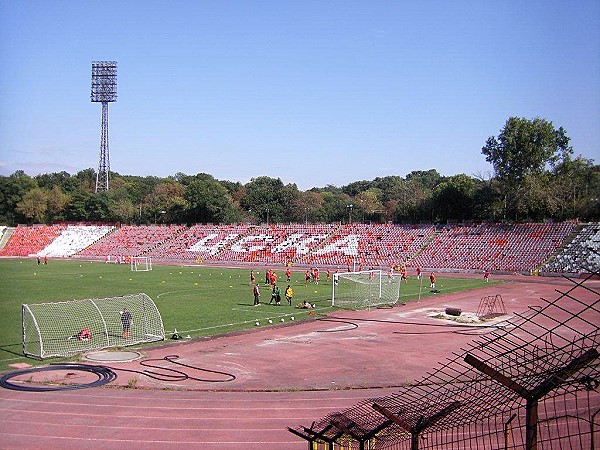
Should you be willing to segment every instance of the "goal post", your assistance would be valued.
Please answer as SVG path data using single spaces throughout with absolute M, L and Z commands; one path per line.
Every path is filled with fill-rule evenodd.
M 363 271 L 340 273 L 334 274 L 332 286 L 332 306 L 343 308 L 354 308 L 359 309 L 387 305 L 393 305 L 398 302 L 400 295 L 400 277 L 391 275 L 383 274 L 382 270 L 371 270 L 369 271 Z
M 23 353 L 27 356 L 43 359 L 53 357 L 65 357 L 90 351 L 113 347 L 119 347 L 164 340 L 164 328 L 161 316 L 153 300 L 143 293 L 98 299 L 88 299 L 59 302 L 26 304 L 22 304 L 22 323 Z
M 151 257 L 133 256 L 130 259 L 130 263 L 131 271 L 152 271 L 152 261 Z

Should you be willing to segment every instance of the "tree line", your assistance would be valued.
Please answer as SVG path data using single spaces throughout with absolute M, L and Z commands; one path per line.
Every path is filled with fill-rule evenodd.
M 63 172 L 29 176 L 20 170 L 8 176 L 0 176 L 0 225 L 66 222 L 118 222 L 126 224 L 175 223 L 186 224 L 204 223 L 227 224 L 243 222 L 258 223 L 321 223 L 350 222 L 439 223 L 471 221 L 538 221 L 550 219 L 558 221 L 575 219 L 596 221 L 600 220 L 600 167 L 591 160 L 574 156 L 570 141 L 563 127 L 556 129 L 549 120 L 512 117 L 506 121 L 498 136 L 490 136 L 480 151 L 495 170 L 489 177 L 462 174 L 442 177 L 435 169 L 409 172 L 405 177 L 389 176 L 355 182 L 339 187 L 331 185 L 302 191 L 294 184 L 284 184 L 281 179 L 264 176 L 254 178 L 245 184 L 217 179 L 206 173 L 191 175 L 180 173 L 165 178 L 121 175 L 115 172 L 110 172 L 110 190 L 95 193 L 96 173 L 94 169 L 85 169 L 73 175 Z

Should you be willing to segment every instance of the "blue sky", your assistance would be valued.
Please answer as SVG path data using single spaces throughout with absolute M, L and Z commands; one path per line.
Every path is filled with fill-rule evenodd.
M 545 118 L 566 129 L 576 154 L 599 161 L 600 147 L 600 4 L 597 0 L 491 1 L 351 1 L 304 0 L 254 1 L 132 1 L 0 0 L 0 175 L 8 175 L 19 169 L 31 175 L 63 171 L 73 174 L 88 167 L 98 170 L 101 104 L 90 102 L 91 61 L 98 60 L 118 61 L 118 101 L 110 104 L 110 168 L 123 175 L 165 176 L 206 172 L 221 180 L 246 182 L 262 174 L 296 184 L 301 190 L 391 175 L 404 176 L 414 170 L 436 169 L 442 174 L 492 175 L 492 169 L 480 151 L 489 135 L 497 135 L 509 116 Z

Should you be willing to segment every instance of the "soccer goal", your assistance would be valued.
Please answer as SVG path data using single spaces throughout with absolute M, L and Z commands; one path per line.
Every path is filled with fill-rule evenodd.
M 149 257 L 144 257 L 140 256 L 134 257 L 132 256 L 130 261 L 131 271 L 152 271 L 152 259 Z
M 383 274 L 381 270 L 373 270 L 369 271 L 363 271 L 334 274 L 333 280 L 332 297 L 332 306 L 360 309 L 385 305 L 393 305 L 398 302 L 400 295 L 400 277 Z
M 104 348 L 125 346 L 164 340 L 164 329 L 161 316 L 153 300 L 143 292 L 119 297 L 77 300 L 60 302 L 27 304 L 22 304 L 22 321 L 23 353 L 28 356 L 37 358 L 64 357 Z

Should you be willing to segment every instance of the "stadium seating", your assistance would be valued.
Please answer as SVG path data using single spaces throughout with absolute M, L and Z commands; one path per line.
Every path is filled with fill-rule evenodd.
M 308 254 L 333 233 L 337 226 L 331 225 L 317 225 L 292 224 L 288 225 L 274 225 L 253 227 L 240 239 L 232 244 L 218 255 L 220 259 L 254 263 L 279 264 L 283 265 L 289 262 L 296 262 L 304 256 Z
M 19 226 L 15 228 L 10 239 L 0 252 L 0 256 L 14 256 L 21 257 L 38 255 L 37 254 L 48 245 L 66 229 L 67 225 L 53 225 L 49 226 L 39 225 L 33 226 Z
M 26 256 L 38 254 L 59 257 L 74 257 L 124 262 L 131 256 L 149 256 L 159 263 L 214 263 L 283 265 L 289 262 L 297 266 L 318 266 L 346 270 L 387 269 L 401 265 L 413 268 L 458 271 L 484 271 L 529 273 L 540 268 L 565 242 L 577 225 L 573 222 L 558 223 L 540 223 L 449 225 L 438 228 L 430 224 L 416 225 L 374 224 L 276 224 L 256 226 L 247 224 L 225 225 L 152 225 L 112 227 L 108 226 L 70 226 L 62 225 L 27 227 L 17 227 L 6 245 L 0 252 L 1 256 Z M 590 253 L 569 255 L 568 250 L 575 252 L 581 242 L 591 249 L 598 249 L 598 224 L 593 224 L 549 263 L 543 269 L 547 271 L 564 271 L 575 270 L 585 261 L 598 262 Z
M 103 237 L 115 228 L 112 226 L 97 226 L 75 225 L 70 225 L 47 246 L 37 253 L 41 256 L 56 257 L 69 257 L 88 247 Z
M 145 253 L 145 256 L 149 256 L 158 261 L 187 263 L 186 262 L 208 261 L 213 261 L 217 259 L 216 255 L 220 253 L 230 242 L 245 234 L 248 228 L 248 225 L 202 225 L 198 224 L 190 227 L 181 229 L 168 240 L 166 240 L 159 245 Z
M 411 262 L 411 266 L 419 265 L 428 268 L 446 268 L 467 271 L 482 271 L 487 270 L 499 272 L 531 272 L 540 266 L 559 246 L 574 229 L 576 223 L 570 222 L 558 223 L 487 224 L 466 225 L 443 227 L 430 244 L 417 256 Z
M 554 257 L 542 267 L 542 272 L 580 273 L 583 272 L 600 272 L 600 221 L 582 226 L 576 236 Z
M 333 266 L 360 270 L 372 268 L 381 268 L 385 269 L 403 264 L 421 249 L 434 232 L 434 228 L 430 225 L 403 225 L 381 224 L 347 224 L 339 230 L 319 249 L 313 252 L 301 261 L 309 265 L 318 265 Z
M 169 239 L 174 235 L 186 228 L 184 226 L 176 225 L 147 225 L 137 226 L 127 225 L 116 229 L 104 238 L 78 253 L 77 256 L 83 257 L 106 258 L 111 261 L 122 261 L 122 259 L 132 256 L 140 256 Z

